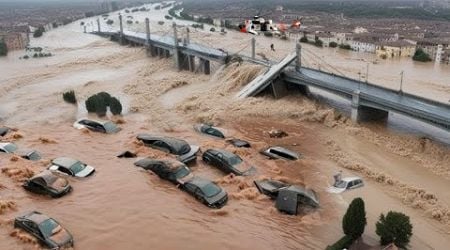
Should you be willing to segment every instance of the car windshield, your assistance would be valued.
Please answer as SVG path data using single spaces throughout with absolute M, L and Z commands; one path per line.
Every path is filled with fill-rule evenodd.
M 4 149 L 7 149 L 5 150 L 11 153 L 16 151 L 17 150 L 17 146 L 15 144 L 11 143 L 9 145 L 8 143 L 5 147 L 4 145 Z
M 346 188 L 347 182 L 341 180 L 341 181 L 336 182 L 334 185 L 334 187 L 339 188 Z
M 55 229 L 59 227 L 59 225 L 55 220 L 51 219 L 48 219 L 39 224 L 39 227 L 44 236 L 50 236 L 56 233 L 57 233 Z
M 181 179 L 181 178 L 185 177 L 190 174 L 190 170 L 186 167 L 181 167 L 176 173 L 175 175 L 177 179 Z
M 234 156 L 229 158 L 228 159 L 229 163 L 232 165 L 237 165 L 241 163 L 242 163 L 242 159 L 238 156 Z
M 110 122 L 107 122 L 103 124 L 103 126 L 107 132 L 115 132 L 117 131 L 117 127 L 114 123 Z
M 79 161 L 78 161 L 70 167 L 70 170 L 75 174 L 76 174 L 80 172 L 85 169 L 86 165 L 83 163 Z
M 208 184 L 201 188 L 203 193 L 204 193 L 206 197 L 212 197 L 220 193 L 221 189 L 217 186 L 211 183 Z

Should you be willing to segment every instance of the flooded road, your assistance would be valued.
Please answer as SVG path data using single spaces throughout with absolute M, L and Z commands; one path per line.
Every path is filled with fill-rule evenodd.
M 326 105 L 296 95 L 280 100 L 264 97 L 238 101 L 232 98 L 238 90 L 263 69 L 259 66 L 245 64 L 216 67 L 212 76 L 175 71 L 171 59 L 147 58 L 142 48 L 121 46 L 98 37 L 82 33 L 78 22 L 46 33 L 41 39 L 33 40 L 33 45 L 43 46 L 56 55 L 51 58 L 20 60 L 18 51 L 0 60 L 0 124 L 19 129 L 4 140 L 14 141 L 19 147 L 36 149 L 42 153 L 44 160 L 35 164 L 5 154 L 0 154 L 0 203 L 11 202 L 0 210 L 0 249 L 35 249 L 35 243 L 22 232 L 14 233 L 11 220 L 18 215 L 33 210 L 38 210 L 56 219 L 74 235 L 76 249 L 214 249 L 323 249 L 341 237 L 341 218 L 352 197 L 361 196 L 366 201 L 368 214 L 367 240 L 376 240 L 374 225 L 380 214 L 391 210 L 401 211 L 409 215 L 414 226 L 414 235 L 411 241 L 411 249 L 446 249 L 450 244 L 450 213 L 444 209 L 450 205 L 450 198 L 447 193 L 450 177 L 450 150 L 430 140 L 407 135 L 398 135 L 382 128 L 355 125 Z M 199 157 L 196 164 L 190 166 L 194 174 L 213 180 L 228 192 L 230 200 L 221 210 L 211 210 L 171 184 L 133 166 L 134 159 L 119 159 L 114 156 L 125 150 L 136 151 L 139 157 L 166 157 L 163 153 L 143 146 L 135 141 L 135 135 L 146 132 L 182 138 L 204 150 L 214 147 L 224 148 L 234 152 L 257 168 L 256 176 L 232 177 L 204 164 Z M 96 168 L 96 174 L 86 179 L 69 179 L 74 189 L 69 195 L 55 200 L 26 192 L 20 185 L 24 178 L 44 169 L 52 158 L 66 156 L 81 160 Z M 265 176 L 304 185 L 317 191 L 321 205 L 317 210 L 308 211 L 299 216 L 283 215 L 276 210 L 273 201 L 258 193 L 252 182 Z M 86 97 L 101 91 L 107 91 L 121 100 L 124 106 L 122 130 L 118 134 L 108 135 L 76 130 L 71 126 L 75 120 L 86 115 L 83 104 Z M 228 137 L 247 139 L 254 146 L 250 149 L 236 149 L 224 141 L 204 136 L 195 132 L 191 127 L 198 122 L 211 122 L 221 127 Z M 366 187 L 340 195 L 332 195 L 325 192 L 337 170 L 343 170 L 345 175 L 359 175 L 365 179 Z M 303 160 L 292 162 L 267 160 L 258 151 L 269 145 L 280 145 L 304 154 Z M 223 45 L 237 51 L 245 34 L 230 32 L 224 40 L 222 35 L 193 32 L 195 39 L 207 44 L 223 40 Z M 70 89 L 76 90 L 79 106 L 64 103 L 60 94 Z M 431 85 L 416 83 L 433 94 L 436 86 L 446 86 L 441 74 Z M 269 138 L 267 131 L 274 128 L 285 130 L 290 136 L 280 139 Z M 163 19 L 164 11 L 151 16 L 153 22 Z M 276 48 L 287 52 L 291 47 L 279 45 L 277 40 Z M 258 43 L 267 43 L 272 40 L 258 36 Z M 155 25 L 155 32 L 163 33 L 164 28 Z M 281 57 L 281 53 L 267 55 L 274 59 Z M 137 13 L 134 18 L 142 18 L 147 14 Z M 379 180 L 391 179 L 390 185 Z M 421 188 L 428 196 L 416 190 Z M 437 199 L 425 200 L 432 195 Z M 240 37 L 239 41 L 227 38 Z

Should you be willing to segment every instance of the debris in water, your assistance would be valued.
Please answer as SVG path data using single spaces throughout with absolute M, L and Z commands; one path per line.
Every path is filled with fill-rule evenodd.
M 286 137 L 289 135 L 284 131 L 276 129 L 271 129 L 273 130 L 268 131 L 268 133 L 271 139 L 272 138 L 281 138 Z

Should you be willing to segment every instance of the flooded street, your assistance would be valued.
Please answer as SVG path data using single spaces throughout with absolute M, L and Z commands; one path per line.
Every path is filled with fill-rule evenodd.
M 119 45 L 97 36 L 82 33 L 82 28 L 78 22 L 48 32 L 40 39 L 32 40 L 32 45 L 44 47 L 56 56 L 47 58 L 19 60 L 23 52 L 15 52 L 0 60 L 0 124 L 18 129 L 1 140 L 13 141 L 21 147 L 35 149 L 42 153 L 44 160 L 33 162 L 0 153 L 0 250 L 40 248 L 33 239 L 23 232 L 14 231 L 12 222 L 15 217 L 28 211 L 37 210 L 56 219 L 74 235 L 76 249 L 324 249 L 342 236 L 341 218 L 353 197 L 362 197 L 366 203 L 368 222 L 365 234 L 367 242 L 376 242 L 375 224 L 380 214 L 393 210 L 403 212 L 410 216 L 414 229 L 410 249 L 448 249 L 450 229 L 450 149 L 447 145 L 409 134 L 399 134 L 383 125 L 357 125 L 328 105 L 296 94 L 279 100 L 268 97 L 233 99 L 235 93 L 264 69 L 260 66 L 248 64 L 214 65 L 212 76 L 175 70 L 172 59 L 148 58 L 143 48 Z M 183 139 L 205 151 L 209 148 L 223 148 L 236 153 L 258 169 L 256 175 L 244 177 L 227 176 L 218 170 L 203 163 L 200 156 L 190 168 L 194 174 L 213 180 L 229 193 L 229 201 L 221 210 L 210 209 L 173 185 L 133 165 L 135 159 L 120 159 L 115 156 L 126 150 L 137 152 L 138 157 L 168 157 L 164 153 L 144 146 L 135 139 L 138 133 L 160 134 Z M 369 81 L 395 88 L 396 76 L 405 67 L 408 83 L 404 86 L 407 91 L 445 102 L 450 98 L 449 65 L 437 66 L 387 60 L 370 66 Z M 26 192 L 21 186 L 24 179 L 45 169 L 51 160 L 61 156 L 75 158 L 95 167 L 95 174 L 85 179 L 68 178 L 74 191 L 58 200 Z M 317 191 L 320 201 L 320 208 L 292 216 L 279 213 L 270 199 L 257 191 L 252 181 L 268 177 L 303 185 Z M 121 131 L 116 134 L 103 134 L 74 129 L 72 125 L 76 119 L 87 116 L 84 104 L 85 98 L 104 90 L 121 100 L 124 107 L 123 117 L 110 117 L 120 123 Z M 237 32 L 229 32 L 226 36 L 193 30 L 191 39 L 196 42 L 238 52 L 251 37 Z M 308 48 L 349 74 L 366 65 L 359 60 L 373 61 L 373 57 L 350 52 L 342 53 L 326 49 Z M 253 146 L 249 149 L 235 148 L 225 141 L 202 135 L 193 130 L 193 125 L 200 122 L 211 122 L 223 129 L 227 138 L 247 139 Z M 325 189 L 332 183 L 332 175 L 342 169 L 345 175 L 362 177 L 366 183 L 364 187 L 341 194 L 328 194 Z M 260 48 L 271 60 L 280 59 L 292 49 L 295 43 L 261 37 L 257 37 Z M 258 152 L 269 145 L 279 145 L 303 154 L 300 161 L 269 160 Z M 158 25 L 156 21 L 163 20 L 166 11 L 153 11 L 133 13 L 134 19 L 140 21 L 132 28 L 139 31 L 146 16 L 152 19 L 152 30 L 157 34 L 169 33 L 170 24 Z M 78 106 L 64 103 L 62 93 L 73 88 L 78 98 Z M 278 139 L 269 137 L 267 132 L 274 128 L 286 131 L 290 136 Z M 273 41 L 277 49 L 277 54 L 266 50 Z M 92 26 L 95 19 L 86 19 Z M 408 126 L 400 124 L 398 130 Z

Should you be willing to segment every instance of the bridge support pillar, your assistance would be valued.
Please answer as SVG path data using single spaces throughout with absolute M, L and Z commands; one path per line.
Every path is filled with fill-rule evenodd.
M 189 55 L 188 57 L 188 61 L 189 71 L 194 72 L 195 70 L 195 56 L 193 56 Z
M 278 78 L 273 81 L 272 82 L 270 86 L 271 86 L 272 93 L 275 99 L 279 99 L 289 94 L 289 89 L 288 91 L 287 83 L 280 78 Z
M 388 117 L 388 112 L 386 111 L 374 108 L 361 105 L 360 104 L 360 91 L 358 90 L 352 94 L 351 117 L 352 121 L 358 123 L 358 122 L 371 121 L 386 120 Z
M 182 70 L 190 70 L 189 61 L 189 56 L 180 52 L 179 53 L 179 57 L 178 55 L 179 61 L 179 67 L 180 65 L 179 69 Z
M 200 64 L 202 71 L 203 72 L 205 73 L 203 74 L 209 75 L 210 73 L 210 62 L 211 61 L 207 60 L 200 58 Z

